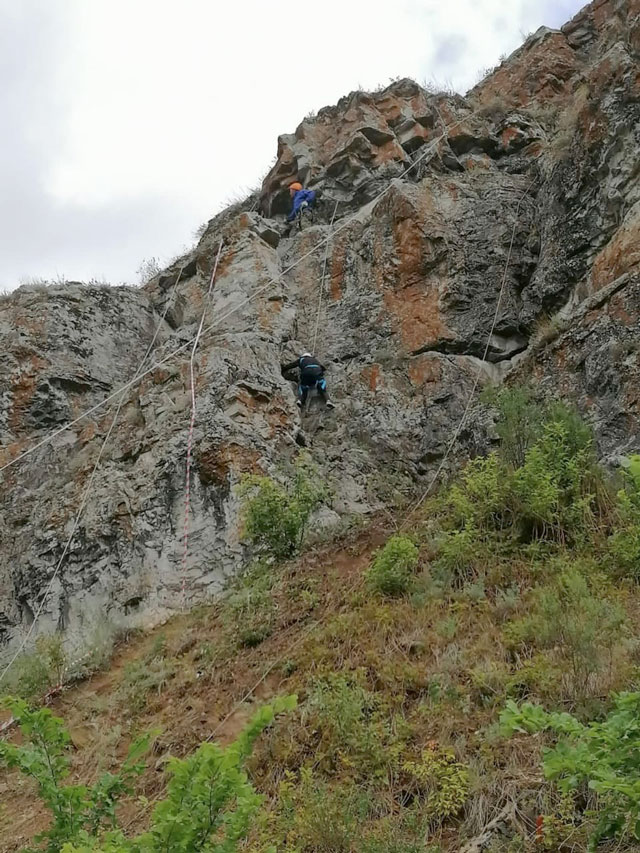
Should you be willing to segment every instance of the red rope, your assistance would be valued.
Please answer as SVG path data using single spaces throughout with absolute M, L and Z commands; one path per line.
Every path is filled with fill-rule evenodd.
M 199 326 L 192 348 L 190 360 L 190 378 L 191 410 L 187 446 L 185 492 L 185 506 L 183 536 L 183 551 L 181 569 L 181 589 L 182 609 L 185 609 L 186 591 L 186 570 L 188 554 L 189 523 L 190 517 L 190 477 L 193 439 L 196 411 L 195 381 L 194 370 L 194 358 L 202 331 L 208 305 L 213 288 L 223 244 L 221 240 L 219 245 Z

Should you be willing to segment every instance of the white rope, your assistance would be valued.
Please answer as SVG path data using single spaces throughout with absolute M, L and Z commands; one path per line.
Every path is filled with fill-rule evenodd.
M 34 452 L 103 407 L 122 393 L 181 353 L 186 351 L 192 345 L 194 338 L 190 338 L 165 357 L 123 385 L 100 402 L 87 410 L 12 459 L 0 466 L 0 472 L 6 470 Z M 268 288 L 298 266 L 336 235 L 345 229 L 360 214 L 356 211 L 348 217 L 330 234 L 321 239 L 318 243 L 272 279 L 215 321 L 201 331 L 205 334 L 218 326 L 225 320 Z M 447 134 L 442 134 L 426 146 L 424 152 L 394 179 L 400 180 L 404 177 L 435 148 Z M 387 192 L 387 185 L 368 203 L 374 203 Z M 449 132 L 467 120 L 467 115 L 449 127 Z
M 318 333 L 323 299 L 323 295 L 327 268 L 330 244 L 329 239 L 326 244 L 323 265 L 322 277 L 321 278 L 317 313 L 313 338 L 312 351 L 315 354 Z M 337 200 L 334 209 L 329 228 L 329 232 L 331 232 L 339 204 L 339 200 Z
M 475 395 L 483 370 L 483 365 L 486 360 L 498 319 L 507 279 L 518 223 L 518 217 L 522 204 L 532 188 L 534 181 L 531 181 L 519 199 L 515 214 L 515 218 L 507 257 L 496 306 L 491 327 L 482 358 L 478 365 L 478 370 L 462 416 L 442 459 L 436 471 L 423 494 L 409 510 L 400 526 L 400 530 L 404 529 L 406 525 L 428 496 L 443 470 L 450 454 L 453 449 L 462 430 L 474 399 Z
M 193 436 L 196 414 L 196 405 L 194 363 L 195 355 L 202 331 L 207 310 L 213 289 L 223 245 L 222 239 L 219 245 L 211 275 L 208 291 L 206 295 L 198 331 L 194 340 L 190 358 L 190 383 L 191 411 L 187 444 L 185 494 L 185 504 L 183 538 L 183 551 L 181 571 L 181 590 L 182 608 L 184 611 L 186 598 L 186 569 L 188 553 L 189 520 L 190 508 L 190 477 Z
M 272 279 L 208 326 L 203 329 L 204 313 L 196 335 L 164 358 L 145 371 L 140 371 L 150 351 L 149 347 L 134 377 L 100 403 L 94 406 L 29 449 L 0 467 L 0 472 L 13 465 L 50 441 L 57 436 L 102 407 L 108 402 L 122 394 L 126 390 L 177 355 L 198 342 L 202 334 L 210 331 L 271 286 L 313 254 L 323 245 L 328 245 L 332 237 L 344 230 L 358 215 L 358 210 L 332 232 L 331 231 L 313 247 Z M 32 635 L 49 593 L 56 579 L 76 531 L 105 448 L 115 425 L 124 400 L 122 395 L 115 414 L 101 448 L 86 488 L 69 537 L 62 554 L 29 629 L 18 649 L 0 675 L 0 684 Z M 434 149 L 450 130 L 462 124 L 467 117 L 454 123 L 451 127 L 425 147 L 425 149 L 396 179 L 401 179 Z M 373 204 L 387 192 L 388 187 L 384 187 L 368 204 Z M 158 329 L 153 339 L 152 345 L 157 336 Z M 167 305 L 163 319 L 168 309 Z
M 0 674 L 0 685 L 32 636 L 49 594 L 58 575 L 76 532 L 106 446 L 115 426 L 125 399 L 123 394 L 116 408 L 115 413 L 104 439 L 87 484 L 79 507 L 75 516 L 70 535 L 66 541 L 62 554 L 57 563 L 53 574 L 46 588 L 29 629 L 16 651 Z M 180 270 L 173 288 L 172 296 L 167 302 L 162 316 L 157 326 L 136 373 L 134 379 L 138 376 L 143 366 L 150 354 L 167 315 L 177 289 L 177 285 L 181 277 L 184 266 Z

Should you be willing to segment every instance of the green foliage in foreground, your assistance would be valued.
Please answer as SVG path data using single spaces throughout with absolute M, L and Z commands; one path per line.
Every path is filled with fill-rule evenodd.
M 526 732 L 551 732 L 558 736 L 557 745 L 543 749 L 543 767 L 546 778 L 555 781 L 562 793 L 590 791 L 597 795 L 597 813 L 586 817 L 596 817 L 596 823 L 590 839 L 589 849 L 594 851 L 602 840 L 609 838 L 622 839 L 626 837 L 640 841 L 640 692 L 615 695 L 613 708 L 604 720 L 583 724 L 569 713 L 548 713 L 538 706 L 526 703 L 519 707 L 510 701 L 501 715 L 501 723 L 505 733 Z
M 243 767 L 259 734 L 272 722 L 276 714 L 296 708 L 296 696 L 289 696 L 259 710 L 243 733 L 226 749 L 215 743 L 203 743 L 194 754 L 184 760 L 171 758 L 168 765 L 170 776 L 166 796 L 154 809 L 149 830 L 136 838 L 126 839 L 117 824 L 115 808 L 120 797 L 132 792 L 133 779 L 144 769 L 139 760 L 150 745 L 151 736 L 147 735 L 135 741 L 124 764 L 117 774 L 104 773 L 93 786 L 64 784 L 70 773 L 68 753 L 70 738 L 62 722 L 47 708 L 32 712 L 22 700 L 8 700 L 7 704 L 19 724 L 25 743 L 21 745 L 0 742 L 0 757 L 8 766 L 17 768 L 36 782 L 39 795 L 52 814 L 52 826 L 35 840 L 46 853 L 176 853 L 233 853 L 248 834 L 261 801 Z
M 0 741 L 0 759 L 10 768 L 16 768 L 36 782 L 39 796 L 52 814 L 52 827 L 35 840 L 47 842 L 43 848 L 50 853 L 57 853 L 65 843 L 85 838 L 96 837 L 106 829 L 116 827 L 115 808 L 120 797 L 132 792 L 132 781 L 145 767 L 138 761 L 150 746 L 150 735 L 137 739 L 131 747 L 127 758 L 117 774 L 104 773 L 93 786 L 64 784 L 70 773 L 68 753 L 71 741 L 61 719 L 55 717 L 48 708 L 31 711 L 25 701 L 9 698 L 5 703 L 18 723 L 25 742 L 21 745 Z

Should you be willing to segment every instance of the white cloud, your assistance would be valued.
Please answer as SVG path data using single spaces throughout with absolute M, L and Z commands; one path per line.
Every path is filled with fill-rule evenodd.
M 578 9 L 580 1 L 478 0 L 405 0 L 383 12 L 364 0 L 326 0 L 321 4 L 291 4 L 290 0 L 247 0 L 227 4 L 201 0 L 43 0 L 0 0 L 0 103 L 7 130 L 0 176 L 5 188 L 0 240 L 0 286 L 14 286 L 20 276 L 107 277 L 113 281 L 132 280 L 142 257 L 172 255 L 188 242 L 195 227 L 215 212 L 230 195 L 257 182 L 273 160 L 277 134 L 292 131 L 306 113 L 333 102 L 358 85 L 369 89 L 400 75 L 449 83 L 462 91 L 474 83 L 479 69 L 496 64 L 500 55 L 515 49 L 526 33 L 544 23 L 556 27 Z

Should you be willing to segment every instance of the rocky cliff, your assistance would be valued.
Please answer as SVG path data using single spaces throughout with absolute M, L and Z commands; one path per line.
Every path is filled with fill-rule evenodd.
M 7 652 L 21 640 L 42 606 L 35 635 L 63 628 L 72 646 L 103 622 L 115 625 L 149 624 L 181 606 L 185 462 L 190 411 L 189 351 L 204 310 L 205 323 L 195 360 L 197 412 L 194 432 L 189 551 L 185 579 L 187 605 L 211 595 L 245 560 L 235 486 L 245 472 L 283 473 L 304 444 L 334 493 L 316 520 L 317 529 L 331 529 L 423 487 L 441 462 L 476 381 L 533 381 L 547 392 L 575 401 L 593 425 L 601 455 L 613 464 L 639 447 L 640 197 L 640 0 L 596 0 L 560 31 L 540 30 L 465 97 L 428 91 L 405 79 L 374 93 L 354 92 L 278 140 L 278 159 L 257 194 L 212 219 L 196 248 L 140 289 L 74 285 L 18 288 L 0 304 L 0 464 L 3 468 L 0 522 L 0 644 Z M 280 364 L 315 343 L 318 356 L 329 368 L 330 390 L 339 407 L 330 414 L 316 404 L 300 416 Z M 490 410 L 475 402 L 445 468 L 489 447 L 493 436 Z M 287 236 L 283 224 L 289 182 L 296 177 L 320 193 L 315 223 Z M 127 388 L 68 551 L 53 578 L 119 401 L 116 397 L 64 431 L 59 428 L 96 406 L 139 372 L 144 374 Z M 210 299 L 207 294 L 215 256 L 222 242 L 221 260 Z M 139 369 L 152 341 L 150 359 Z

